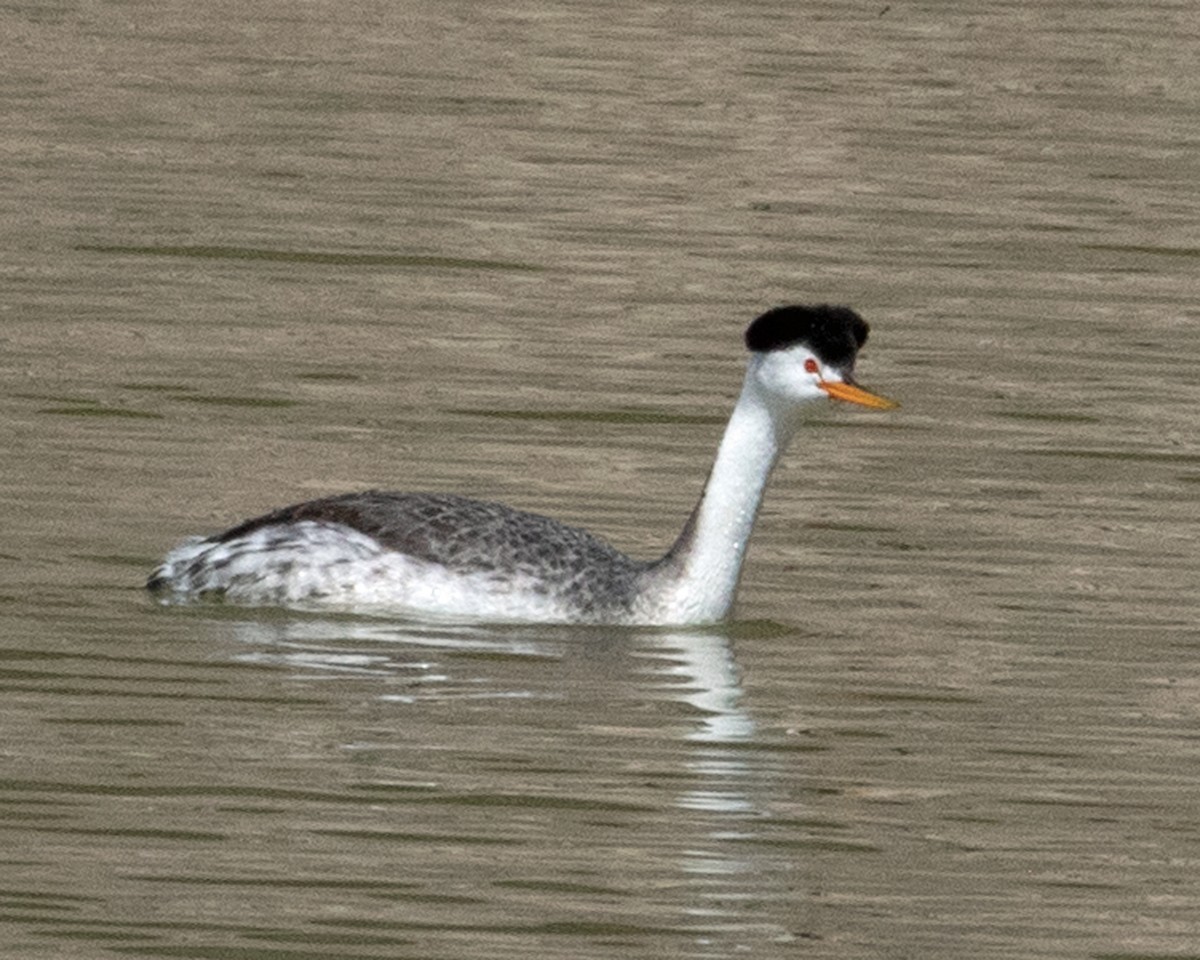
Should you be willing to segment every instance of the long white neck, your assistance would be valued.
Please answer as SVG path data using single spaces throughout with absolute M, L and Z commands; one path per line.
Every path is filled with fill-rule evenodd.
M 666 556 L 649 571 L 642 591 L 649 621 L 668 623 L 708 623 L 722 619 L 732 607 L 747 546 L 769 476 L 794 431 L 794 410 L 784 410 L 775 405 L 758 384 L 753 360 L 700 500 L 678 540 Z

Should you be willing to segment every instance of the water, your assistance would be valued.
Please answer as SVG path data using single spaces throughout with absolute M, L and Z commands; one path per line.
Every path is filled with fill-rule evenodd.
M 1053 3 L 693 4 L 35 4 L 0 10 L 5 61 L 0 331 L 1 729 L 0 945 L 20 958 L 711 957 L 1200 957 L 1200 716 L 1197 222 L 1200 23 L 1188 3 Z M 875 326 L 859 375 L 905 407 L 891 414 L 829 408 L 802 433 L 773 482 L 748 564 L 737 622 L 709 632 L 427 626 L 271 611 L 157 609 L 140 592 L 144 575 L 174 540 L 298 498 L 371 486 L 454 490 L 556 515 L 648 557 L 671 542 L 697 494 L 741 375 L 740 328 L 767 305 L 816 299 L 855 304 Z

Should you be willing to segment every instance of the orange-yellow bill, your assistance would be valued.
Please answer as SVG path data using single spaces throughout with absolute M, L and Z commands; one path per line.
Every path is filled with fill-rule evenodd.
M 896 402 L 869 392 L 852 384 L 836 381 L 827 381 L 823 380 L 820 384 L 820 388 L 833 398 L 877 409 L 893 409 L 900 405 Z

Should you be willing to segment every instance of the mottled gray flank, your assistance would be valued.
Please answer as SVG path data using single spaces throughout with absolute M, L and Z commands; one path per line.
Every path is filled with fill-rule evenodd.
M 343 525 L 370 535 L 386 548 L 463 573 L 491 573 L 500 578 L 533 583 L 538 593 L 568 601 L 585 618 L 606 614 L 627 613 L 632 603 L 640 576 L 654 564 L 634 560 L 594 535 L 545 516 L 456 495 L 372 490 L 328 497 L 292 505 L 252 519 L 208 539 L 214 543 L 228 542 L 258 530 L 307 520 Z

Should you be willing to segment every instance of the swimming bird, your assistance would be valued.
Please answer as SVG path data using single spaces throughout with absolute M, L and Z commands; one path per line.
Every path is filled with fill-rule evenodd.
M 799 424 L 801 409 L 814 400 L 831 398 L 882 410 L 897 405 L 854 384 L 854 360 L 868 337 L 869 325 L 849 307 L 788 305 L 769 309 L 747 326 L 744 339 L 749 355 L 744 381 L 701 496 L 676 541 L 659 560 L 636 561 L 587 531 L 537 514 L 450 494 L 371 491 L 331 496 L 286 506 L 205 538 L 195 537 L 172 549 L 146 586 L 165 603 L 211 598 L 252 605 L 277 605 L 488 621 L 670 625 L 703 624 L 725 619 L 732 609 L 748 542 L 769 476 Z

